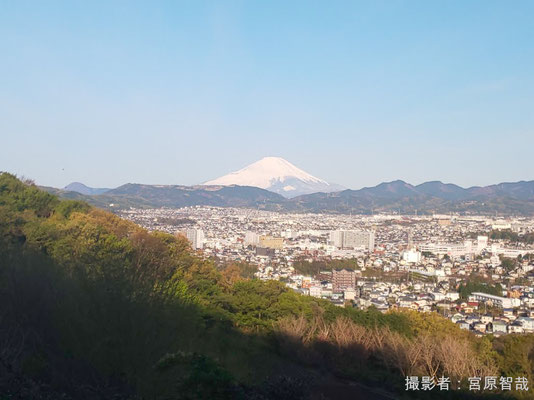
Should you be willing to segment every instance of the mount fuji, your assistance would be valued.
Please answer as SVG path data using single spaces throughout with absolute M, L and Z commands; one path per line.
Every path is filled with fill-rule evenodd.
M 319 192 L 333 192 L 345 189 L 341 185 L 332 184 L 311 175 L 282 158 L 278 157 L 266 157 L 242 169 L 204 183 L 204 185 L 217 185 L 228 186 L 232 185 L 257 187 L 277 193 L 287 198 L 291 198 L 301 195 Z

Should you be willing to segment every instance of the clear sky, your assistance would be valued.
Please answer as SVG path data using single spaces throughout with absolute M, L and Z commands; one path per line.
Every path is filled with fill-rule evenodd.
M 197 184 L 243 167 L 265 156 L 281 156 L 317 177 L 355 189 L 399 178 L 414 184 L 429 180 L 440 180 L 465 186 L 534 179 L 534 1 L 288 1 L 63 1 L 0 0 L 0 169 L 35 179 L 38 184 L 62 187 L 74 180 L 95 187 L 113 187 L 129 182 L 161 184 Z

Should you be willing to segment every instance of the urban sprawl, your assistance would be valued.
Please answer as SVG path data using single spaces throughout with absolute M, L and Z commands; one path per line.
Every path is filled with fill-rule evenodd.
M 150 230 L 158 230 L 186 236 L 198 253 L 219 263 L 243 262 L 257 266 L 256 278 L 264 280 L 279 280 L 301 294 L 326 299 L 339 306 L 367 309 L 371 307 L 383 312 L 394 309 L 410 309 L 422 312 L 438 312 L 460 326 L 478 335 L 534 332 L 534 247 L 530 240 L 521 240 L 534 236 L 534 218 L 492 218 L 481 216 L 432 215 L 428 216 L 375 215 L 289 214 L 246 209 L 196 206 L 177 209 L 133 209 L 118 211 L 120 215 Z

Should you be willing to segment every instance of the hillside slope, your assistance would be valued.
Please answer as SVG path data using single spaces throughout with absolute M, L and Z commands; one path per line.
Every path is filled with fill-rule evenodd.
M 150 233 L 132 223 L 79 201 L 59 199 L 8 174 L 0 174 L 0 344 L 0 396 L 7 398 L 46 399 L 333 399 L 340 395 L 371 399 L 391 398 L 380 390 L 386 386 L 402 395 L 405 375 L 428 375 L 430 369 L 458 381 L 477 374 L 533 377 L 534 335 L 502 337 L 493 341 L 476 338 L 435 313 L 359 311 L 352 308 L 339 308 L 327 301 L 297 294 L 278 282 L 246 279 L 239 265 L 217 265 L 194 254 L 185 239 L 158 232 Z M 464 390 L 454 390 L 455 398 L 470 397 Z
M 134 224 L 75 200 L 62 200 L 21 181 L 8 174 L 0 174 L 0 321 L 0 342 L 4 347 L 0 353 L 0 397 L 41 399 L 139 399 L 293 399 L 306 398 L 313 387 L 321 382 L 320 370 L 295 363 L 276 344 L 286 336 L 280 332 L 275 341 L 273 328 L 279 319 L 292 315 L 312 315 L 320 308 L 323 315 L 333 319 L 348 312 L 322 301 L 300 296 L 278 283 L 245 280 L 236 266 L 217 266 L 196 256 L 185 239 L 157 232 L 151 234 Z M 389 321 L 399 329 L 409 329 L 405 318 L 372 317 L 381 323 Z M 359 388 L 372 399 L 381 399 L 372 390 Z M 355 312 L 351 317 L 365 319 L 367 314 Z

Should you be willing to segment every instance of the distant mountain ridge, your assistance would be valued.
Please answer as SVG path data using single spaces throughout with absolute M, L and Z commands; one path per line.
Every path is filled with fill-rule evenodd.
M 138 207 L 143 208 L 164 207 L 175 208 L 200 205 L 205 206 L 230 207 L 249 207 L 266 209 L 281 210 L 286 199 L 282 196 L 261 188 L 242 186 L 208 186 L 156 185 L 136 184 L 128 183 L 117 188 L 111 189 L 100 195 L 84 195 L 76 192 L 48 187 L 40 187 L 44 190 L 64 198 L 84 200 L 98 207 L 107 208 L 117 208 Z
M 255 187 L 245 186 L 205 186 L 157 185 L 127 184 L 121 186 L 106 193 L 107 196 L 119 198 L 122 197 L 130 199 L 138 198 L 150 204 L 157 204 L 161 207 L 176 207 L 176 204 L 183 206 L 208 205 L 219 206 L 251 207 L 261 203 L 266 204 L 276 204 L 283 203 L 285 199 L 280 195 L 267 190 Z
M 370 214 L 380 212 L 421 213 L 453 213 L 494 215 L 496 214 L 534 215 L 534 181 L 509 182 L 486 186 L 465 188 L 452 184 L 447 184 L 437 181 L 426 182 L 415 186 L 399 180 L 357 190 L 350 189 L 328 193 L 320 192 L 303 195 L 288 199 L 279 194 L 257 187 L 233 185 L 202 185 L 192 186 L 127 184 L 98 195 L 83 195 L 76 192 L 50 188 L 44 188 L 63 197 L 81 199 L 98 206 L 108 208 L 112 203 L 114 207 L 169 207 L 176 208 L 188 206 L 203 205 L 222 207 L 243 207 L 279 211 L 304 212 L 350 213 Z
M 412 213 L 416 212 L 427 213 L 447 213 L 451 212 L 491 214 L 495 213 L 514 214 L 534 214 L 534 181 L 523 181 L 512 183 L 504 183 L 482 187 L 473 187 L 465 189 L 453 184 L 447 184 L 437 181 L 428 182 L 415 186 L 400 180 L 380 184 L 374 187 L 343 191 L 329 194 L 318 193 L 293 199 L 301 208 L 313 211 L 329 210 L 345 213 L 351 212 L 356 213 L 391 212 Z
M 111 189 L 107 188 L 92 188 L 87 186 L 82 183 L 78 182 L 72 182 L 62 190 L 76 192 L 85 195 L 99 195 L 107 192 Z
M 445 198 L 453 200 L 475 198 L 478 196 L 507 196 L 519 199 L 526 200 L 534 198 L 534 181 L 525 181 L 501 183 L 484 187 L 476 186 L 465 189 L 459 186 L 452 184 L 444 184 L 438 181 L 422 183 L 416 187 L 419 191 L 436 197 Z
M 416 186 L 415 189 L 420 193 L 448 200 L 458 200 L 464 198 L 465 196 L 466 189 L 454 184 L 445 184 L 439 181 L 429 181 Z

